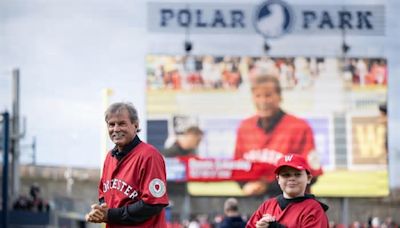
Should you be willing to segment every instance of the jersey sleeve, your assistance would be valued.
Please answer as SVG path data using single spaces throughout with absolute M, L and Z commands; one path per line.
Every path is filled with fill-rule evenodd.
M 162 155 L 157 151 L 151 147 L 147 153 L 145 157 L 143 162 L 143 166 L 141 169 L 141 182 L 140 187 L 142 194 L 141 198 L 145 203 L 150 204 L 168 204 L 167 188 L 166 177 L 166 172 L 164 159 Z
M 307 212 L 306 217 L 305 215 L 301 222 L 301 227 L 308 228 L 312 228 L 316 227 L 323 228 L 328 228 L 329 226 L 329 222 L 327 217 L 323 209 L 318 203 L 314 203 L 313 205 L 312 203 L 312 208 L 308 209 Z
M 107 165 L 106 167 L 108 155 L 107 153 L 105 160 L 103 164 L 103 168 L 102 172 L 98 185 L 98 198 L 99 200 L 103 198 L 104 200 L 104 195 L 103 188 L 104 172 L 108 171 L 107 170 Z
M 246 225 L 246 228 L 255 228 L 256 226 L 256 222 L 262 218 L 264 213 L 265 213 L 265 208 L 267 207 L 268 203 L 268 201 L 265 201 L 264 203 L 259 206 L 259 207 L 253 214 L 248 221 Z
M 103 187 L 103 183 L 102 178 L 101 178 L 98 185 L 98 199 L 101 200 L 99 199 L 104 198 L 103 189 L 102 191 Z

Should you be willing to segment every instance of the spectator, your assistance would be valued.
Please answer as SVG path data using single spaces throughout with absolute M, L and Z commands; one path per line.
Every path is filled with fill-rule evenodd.
M 14 203 L 13 205 L 13 209 L 16 210 L 21 210 L 30 211 L 32 208 L 33 207 L 32 202 L 28 197 L 24 195 L 20 195 Z
M 192 219 L 189 223 L 188 228 L 200 228 L 200 224 L 196 218 Z
M 196 126 L 193 126 L 186 129 L 183 134 L 178 136 L 177 139 L 172 146 L 164 150 L 163 153 L 165 157 L 187 156 L 196 156 L 197 154 L 197 149 L 202 139 L 204 133 L 203 132 L 200 128 Z
M 49 211 L 49 205 L 41 196 L 41 191 L 40 186 L 36 183 L 34 183 L 30 188 L 30 194 L 32 201 L 32 210 L 34 211 L 41 212 L 45 212 Z
M 48 202 L 47 202 L 41 197 L 41 193 L 40 186 L 36 183 L 35 183 L 31 185 L 29 193 L 29 197 L 24 195 L 19 196 L 13 205 L 13 209 L 18 210 L 22 210 L 38 212 L 48 212 L 50 208 Z
M 371 227 L 374 228 L 380 228 L 380 221 L 379 217 L 373 217 L 371 221 Z
M 224 206 L 224 212 L 225 216 L 220 225 L 219 224 L 219 228 L 244 228 L 246 224 L 243 220 L 240 213 L 239 212 L 239 207 L 237 199 L 233 198 L 229 198 L 225 201 Z
M 386 218 L 384 224 L 387 228 L 398 228 L 397 224 L 393 221 L 393 218 L 389 216 L 389 217 Z
M 362 228 L 361 223 L 358 221 L 354 221 L 350 227 L 353 228 Z

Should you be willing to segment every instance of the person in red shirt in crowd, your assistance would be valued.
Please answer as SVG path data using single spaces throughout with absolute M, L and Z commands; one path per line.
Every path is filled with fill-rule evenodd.
M 288 154 L 279 159 L 275 172 L 276 178 L 283 193 L 277 197 L 266 200 L 254 213 L 250 218 L 245 228 L 324 228 L 329 228 L 329 222 L 325 211 L 328 210 L 328 206 L 316 200 L 313 195 L 305 193 L 307 184 L 310 184 L 312 179 L 311 170 L 306 161 L 302 156 L 295 154 Z
M 167 227 L 164 208 L 168 205 L 168 199 L 166 187 L 166 172 L 164 159 L 160 152 L 154 147 L 140 140 L 136 133 L 140 131 L 137 111 L 131 103 L 114 103 L 107 110 L 105 114 L 105 120 L 107 124 L 110 139 L 115 143 L 115 147 L 106 155 L 101 178 L 99 184 L 99 204 L 93 204 L 90 211 L 86 216 L 86 221 L 96 223 L 106 223 L 108 228 L 138 227 L 145 228 L 151 228 L 156 227 L 163 228 Z
M 316 152 L 312 129 L 306 121 L 296 117 L 283 111 L 280 106 L 281 100 L 281 87 L 278 79 L 273 75 L 258 75 L 252 82 L 251 91 L 253 100 L 257 113 L 241 122 L 237 131 L 236 146 L 234 155 L 235 159 L 243 159 L 255 162 L 263 162 L 275 166 L 278 160 L 286 154 L 290 153 L 302 155 L 308 162 L 311 168 L 311 174 L 316 177 L 322 174 L 319 158 Z M 259 195 L 265 193 L 270 196 L 276 196 L 282 192 L 279 188 L 272 171 L 266 174 L 264 179 L 245 183 L 242 188 L 246 195 Z M 314 183 L 316 179 L 315 177 L 312 182 Z

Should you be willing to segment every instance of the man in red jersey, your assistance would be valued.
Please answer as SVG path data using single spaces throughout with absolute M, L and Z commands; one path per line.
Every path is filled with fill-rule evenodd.
M 105 120 L 107 124 L 110 138 L 116 145 L 106 156 L 99 185 L 99 204 L 93 204 L 90 211 L 86 216 L 87 222 L 100 223 L 106 222 L 108 228 L 136 227 L 149 228 L 158 227 L 162 228 L 166 227 L 165 212 L 164 208 L 168 205 L 168 198 L 166 188 L 166 176 L 165 163 L 163 157 L 156 148 L 140 140 L 136 133 L 140 131 L 137 112 L 133 105 L 129 103 L 114 103 L 107 110 L 105 114 Z
M 250 117 L 242 121 L 239 126 L 237 133 L 235 156 L 236 159 L 244 159 L 256 162 L 264 162 L 275 166 L 277 161 L 284 155 L 289 153 L 298 154 L 304 157 L 308 162 L 311 168 L 311 172 L 314 177 L 321 175 L 322 171 L 315 147 L 312 130 L 306 121 L 286 113 L 280 107 L 281 99 L 281 89 L 279 81 L 274 75 L 260 75 L 253 80 L 251 89 L 252 93 L 252 98 L 257 111 L 256 115 Z M 248 182 L 243 185 L 243 190 L 246 195 L 259 195 L 266 192 L 272 197 L 281 193 L 272 169 L 262 180 L 256 181 Z

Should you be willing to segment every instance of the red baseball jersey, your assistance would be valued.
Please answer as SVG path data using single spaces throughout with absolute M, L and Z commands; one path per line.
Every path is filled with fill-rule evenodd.
M 312 176 L 318 176 L 322 174 L 322 171 L 317 153 L 316 154 L 312 129 L 310 127 L 305 121 L 289 114 L 284 114 L 284 115 L 270 132 L 265 132 L 265 130 L 258 126 L 258 116 L 253 116 L 242 121 L 238 129 L 236 142 L 235 155 L 235 159 L 244 159 L 257 162 L 264 162 L 275 165 L 282 156 L 289 153 L 302 155 L 307 161 L 311 169 Z M 272 170 L 271 173 L 266 178 L 271 181 L 276 178 Z
M 276 197 L 265 201 L 250 218 L 245 228 L 256 228 L 256 222 L 262 218 L 264 214 L 269 214 L 275 217 L 276 221 L 281 224 L 286 226 L 288 228 L 328 228 L 329 226 L 328 219 L 325 213 L 323 208 L 317 200 L 313 199 L 305 199 L 304 201 L 291 203 L 282 211 L 279 205 Z
M 125 206 L 141 200 L 148 204 L 168 204 L 168 198 L 166 188 L 166 174 L 164 158 L 154 147 L 146 143 L 142 142 L 135 147 L 119 162 L 108 153 L 105 159 L 103 171 L 99 186 L 99 199 L 103 197 L 109 208 L 116 208 Z M 165 210 L 140 224 L 127 226 L 114 224 L 107 224 L 107 227 L 140 227 L 144 228 L 157 227 L 161 228 L 166 227 Z

